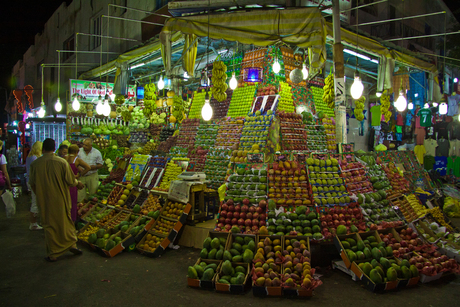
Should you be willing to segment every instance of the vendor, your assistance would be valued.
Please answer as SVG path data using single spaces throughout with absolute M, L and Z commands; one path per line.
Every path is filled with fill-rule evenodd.
M 99 183 L 98 169 L 103 168 L 103 161 L 102 156 L 99 150 L 92 147 L 92 138 L 88 138 L 83 141 L 83 146 L 80 150 L 77 156 L 85 162 L 90 165 L 91 169 L 84 176 L 80 177 L 80 181 L 85 185 L 85 189 L 78 190 L 78 202 L 80 202 L 88 196 L 96 193 Z

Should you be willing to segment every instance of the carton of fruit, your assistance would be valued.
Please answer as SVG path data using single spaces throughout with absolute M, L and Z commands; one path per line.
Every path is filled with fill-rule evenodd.
M 213 290 L 215 289 L 215 280 L 219 270 L 221 269 L 222 263 L 220 260 L 204 259 L 199 258 L 193 267 L 193 271 L 190 266 L 189 268 L 187 278 L 187 282 L 188 286 L 196 288 L 200 288 L 204 289 Z M 205 271 L 212 268 L 212 271 L 208 271 L 205 275 Z M 190 275 L 196 275 L 191 277 L 197 277 L 195 278 L 191 278 Z
M 140 215 L 131 225 L 126 232 L 129 233 L 135 238 L 136 242 L 139 242 L 147 232 L 152 226 L 154 224 L 155 220 L 151 218 Z M 133 230 L 136 226 L 138 230 Z
M 417 284 L 421 278 L 419 274 L 415 274 L 418 276 L 414 276 L 414 274 L 409 274 L 411 275 L 410 279 L 407 275 L 407 277 L 402 277 L 400 278 L 398 273 L 398 288 L 401 288 L 413 286 Z M 411 272 L 410 269 L 410 263 L 408 262 L 406 263 L 404 262 L 408 260 L 403 260 L 396 258 L 395 259 L 396 263 L 402 268 L 401 266 L 403 265 L 407 267 L 408 264 L 409 266 L 409 272 Z
M 98 204 L 94 206 L 86 213 L 86 214 L 81 217 L 82 220 L 86 222 L 93 222 L 97 221 L 96 217 L 95 216 L 100 213 L 104 211 L 107 207 Z M 89 217 L 93 217 L 95 218 L 90 220 Z
M 356 253 L 358 250 L 357 244 L 359 242 L 363 243 L 363 241 L 357 233 L 342 235 L 337 235 L 333 238 L 334 240 L 334 244 L 339 252 L 342 259 L 347 269 L 350 269 L 353 261 L 357 260 L 357 256 Z M 356 252 L 351 249 L 356 246 Z M 345 247 L 343 242 L 348 242 Z
M 233 263 L 222 261 L 214 278 L 215 288 L 217 292 L 226 292 L 234 294 L 239 294 L 243 293 L 249 289 L 251 285 L 250 271 L 251 267 L 249 263 Z M 228 274 L 230 271 L 235 272 L 233 276 Z M 242 272 L 241 276 L 237 275 Z
M 109 245 L 108 241 L 105 248 L 101 248 L 97 246 L 95 246 L 96 251 L 100 254 L 107 257 L 113 257 L 126 249 L 132 244 L 135 242 L 134 237 L 128 234 L 119 231 L 113 234 L 110 234 L 109 240 L 112 240 L 114 243 L 109 246 Z M 109 248 L 108 250 L 106 249 Z
M 217 252 L 220 250 L 225 251 L 229 237 L 229 233 L 217 232 L 213 231 L 209 231 L 207 237 L 204 241 L 201 247 L 202 249 L 199 256 L 203 259 L 211 259 L 222 260 L 223 256 L 223 252 L 221 253 Z M 219 240 L 219 244 L 217 244 L 217 241 L 213 242 L 214 238 L 215 239 Z M 211 252 L 216 255 L 208 255 L 212 253 Z M 214 248 L 216 251 L 213 252 Z
M 224 253 L 223 260 L 227 259 L 234 263 L 247 263 L 251 262 L 256 252 L 256 235 L 244 234 L 240 234 L 232 233 L 229 237 L 227 241 L 227 245 Z M 244 257 L 248 258 L 246 262 L 244 259 Z M 249 261 L 249 257 L 252 252 L 252 255 Z
M 378 283 L 374 282 L 367 274 L 366 275 L 359 265 L 360 263 L 364 263 L 367 261 L 357 261 L 359 262 L 354 261 L 352 264 L 351 269 L 354 274 L 364 283 L 366 289 L 372 292 L 380 292 L 392 290 L 396 290 L 398 287 L 399 280 L 398 279 L 390 281 L 384 282 L 383 281 Z
M 80 242 L 88 246 L 92 249 L 95 249 L 95 247 L 93 243 L 89 243 L 88 240 L 89 235 L 96 232 L 100 228 L 92 223 L 87 223 L 86 225 L 77 232 L 77 237 Z
M 139 253 L 149 257 L 154 258 L 158 257 L 162 255 L 171 242 L 166 236 L 148 231 L 138 244 L 137 243 L 136 248 Z

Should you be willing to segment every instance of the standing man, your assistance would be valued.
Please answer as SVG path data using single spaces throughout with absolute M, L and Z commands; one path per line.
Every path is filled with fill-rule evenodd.
M 61 144 L 58 149 L 58 155 L 59 157 L 64 158 L 68 153 L 68 146 L 63 144 Z
M 80 150 L 77 157 L 81 159 L 85 162 L 90 165 L 91 169 L 84 176 L 80 177 L 81 182 L 85 185 L 84 189 L 78 191 L 78 197 L 77 201 L 80 202 L 84 199 L 89 195 L 95 194 L 99 185 L 98 169 L 103 168 L 103 160 L 100 151 L 92 147 L 92 138 L 88 138 L 83 141 L 83 146 Z
M 45 234 L 45 241 L 48 255 L 45 259 L 50 262 L 56 262 L 58 257 L 69 251 L 75 254 L 80 254 L 83 252 L 76 247 L 77 238 L 74 224 L 71 218 L 71 201 L 69 189 L 70 186 L 77 186 L 77 188 L 82 189 L 84 185 L 76 179 L 67 161 L 55 155 L 55 141 L 49 138 L 44 140 L 43 145 L 43 155 L 30 164 L 30 174 L 29 183 L 33 191 L 36 195 L 37 204 L 40 210 L 42 224 Z

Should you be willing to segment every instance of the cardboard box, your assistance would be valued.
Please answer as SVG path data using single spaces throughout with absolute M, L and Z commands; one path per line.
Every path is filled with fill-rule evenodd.
M 413 277 L 409 279 L 402 279 L 398 278 L 398 288 L 401 288 L 408 287 L 416 285 L 419 281 L 420 280 L 420 276 L 416 276 L 418 277 Z M 400 266 L 402 261 L 399 258 L 395 258 L 396 263 Z
M 87 223 L 86 225 L 77 232 L 77 237 L 78 239 L 78 234 L 85 231 L 90 226 L 96 226 L 92 223 Z M 95 245 L 83 240 L 79 239 L 78 240 L 79 242 L 89 247 L 94 250 L 95 249 Z
M 134 243 L 134 239 L 131 235 L 118 231 L 118 232 L 112 235 L 113 236 L 118 236 L 122 238 L 122 241 L 110 250 L 108 251 L 97 246 L 95 246 L 96 251 L 102 255 L 108 257 L 113 257 L 126 249 L 132 244 Z
M 254 266 L 251 271 L 251 275 L 253 294 L 255 296 L 267 297 L 266 296 L 278 297 L 283 295 L 283 289 L 280 283 L 280 286 L 268 286 L 270 287 L 264 286 L 259 286 L 255 284 L 255 278 Z M 282 275 L 280 271 L 279 276 L 280 281 L 281 283 Z
M 228 239 L 230 235 L 230 233 L 223 232 L 209 231 L 208 234 L 207 238 L 212 238 L 210 239 L 219 238 L 219 239 L 221 238 L 225 239 L 225 244 L 223 247 L 225 252 L 225 249 L 228 243 Z M 210 252 L 210 250 L 207 251 Z M 207 258 L 202 258 L 205 259 Z
M 205 262 L 207 264 L 216 264 L 217 268 L 213 277 L 210 281 L 203 281 L 198 279 L 194 279 L 190 278 L 187 275 L 187 282 L 188 286 L 196 288 L 200 288 L 204 289 L 213 290 L 215 289 L 215 280 L 219 270 L 221 270 L 221 268 L 223 261 L 219 260 L 207 259 L 203 259 L 199 258 L 195 264 L 195 265 L 199 265 L 201 262 Z
M 347 253 L 341 242 L 342 240 L 346 240 L 347 238 L 351 238 L 355 240 L 356 242 L 361 241 L 362 241 L 360 237 L 357 233 L 352 233 L 354 234 L 340 235 L 341 236 L 336 235 L 333 239 L 334 240 L 334 244 L 339 252 L 340 255 L 347 269 L 351 268 L 352 262 L 348 257 Z
M 159 234 L 148 231 L 136 246 L 136 248 L 140 254 L 142 254 L 149 257 L 154 258 L 158 257 L 163 254 L 166 249 L 169 245 L 171 243 L 168 238 L 164 235 Z M 152 252 L 139 247 L 144 244 L 145 241 L 148 234 L 162 238 L 160 245 Z
M 364 261 L 357 262 L 353 262 L 351 268 L 352 272 L 364 283 L 366 289 L 367 289 L 372 292 L 381 292 L 385 291 L 394 290 L 398 288 L 398 285 L 399 281 L 397 280 L 379 284 L 375 284 L 359 267 L 359 263 L 363 262 L 367 262 L 365 261 Z
M 257 246 L 256 235 L 248 234 L 241 234 L 231 233 L 228 238 L 227 243 L 225 250 L 230 251 L 231 248 L 232 250 L 232 246 L 236 237 L 243 237 L 244 240 L 244 237 L 249 237 L 253 239 L 256 247 L 254 253 L 255 256 L 257 250 Z M 242 257 L 243 253 L 241 253 L 241 255 Z
M 219 280 L 222 275 L 223 277 L 222 270 L 222 263 L 220 266 L 214 280 L 215 284 L 215 288 L 217 292 L 226 292 L 234 294 L 239 294 L 243 293 L 249 289 L 251 285 L 251 280 L 250 276 L 251 272 L 251 264 L 247 263 L 232 263 L 232 267 L 235 268 L 238 266 L 243 266 L 246 270 L 246 274 L 243 285 L 234 285 L 219 283 Z

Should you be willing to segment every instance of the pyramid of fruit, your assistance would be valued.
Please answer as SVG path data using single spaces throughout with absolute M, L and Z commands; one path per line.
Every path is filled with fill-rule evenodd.
M 223 118 L 219 123 L 219 128 L 215 143 L 214 145 L 218 147 L 237 149 L 238 147 L 244 123 L 244 117 L 239 117 L 237 118 Z
M 184 158 L 188 156 L 188 148 L 186 148 L 178 146 L 174 146 L 170 149 L 169 154 L 170 157 L 179 158 L 181 157 Z
M 255 153 L 262 152 L 266 145 L 267 139 L 269 133 L 269 129 L 273 116 L 270 111 L 266 114 L 270 113 L 270 115 L 261 115 L 260 110 L 251 115 L 246 116 L 240 140 L 240 148 L 250 151 L 251 149 Z
M 226 115 L 228 111 L 233 91 L 230 89 L 225 90 L 226 96 L 225 100 L 221 101 L 216 100 L 213 94 L 212 98 L 211 96 L 210 104 L 213 110 L 213 119 L 218 119 L 226 116 Z
M 339 161 L 341 172 L 341 176 L 350 194 L 365 193 L 374 192 L 372 184 L 366 174 L 365 168 L 360 162 L 354 161 L 347 161 L 347 159 L 343 159 Z
M 204 169 L 207 155 L 209 150 L 204 148 L 201 146 L 197 146 L 197 147 L 191 150 L 190 151 L 188 157 L 189 158 L 188 171 L 195 171 L 200 172 Z
M 334 110 L 327 106 L 327 104 L 323 101 L 323 97 L 324 91 L 322 88 L 314 86 L 311 87 L 315 106 L 317 115 L 319 112 L 323 112 L 325 114 L 330 117 L 335 117 Z
M 280 95 L 277 110 L 281 110 L 286 112 L 287 113 L 291 113 L 295 112 L 295 109 L 291 91 L 291 88 L 289 84 L 284 82 L 280 82 L 280 88 L 281 86 Z
M 344 181 L 340 176 L 339 161 L 334 158 L 329 159 L 326 155 L 314 155 L 314 158 L 308 158 L 307 161 L 309 176 L 309 181 L 312 187 L 314 202 L 318 205 L 328 206 L 335 205 L 344 205 L 349 203 L 350 199 Z
M 267 169 L 259 169 L 258 166 L 249 164 L 243 164 L 244 167 L 237 166 L 234 173 L 229 176 L 228 180 L 226 198 L 232 199 L 236 202 L 242 202 L 245 198 L 249 199 L 250 204 L 257 205 L 261 200 L 265 200 L 267 195 Z
M 251 108 L 253 102 L 256 89 L 256 85 L 250 85 L 243 83 L 242 85 L 236 88 L 233 92 L 231 99 L 230 105 L 228 109 L 227 116 L 233 118 L 247 115 Z
M 198 128 L 195 140 L 195 147 L 200 146 L 201 146 L 207 149 L 208 148 L 212 146 L 214 146 L 218 132 L 219 127 L 215 124 L 210 122 L 210 123 L 204 121 L 203 120 Z
M 318 125 L 313 121 L 309 121 L 305 126 L 306 131 L 306 135 L 307 147 L 310 152 L 316 153 L 327 152 L 327 143 L 325 129 L 323 125 Z
M 165 171 L 160 184 L 158 188 L 153 188 L 155 189 L 163 191 L 167 191 L 169 190 L 170 182 L 174 180 L 177 180 L 177 176 L 181 174 L 183 171 L 181 166 L 178 165 L 173 161 L 178 160 L 189 160 L 186 158 L 174 158 L 167 163 Z
M 282 140 L 281 144 L 283 150 L 307 150 L 307 134 L 303 124 L 302 123 L 302 117 L 300 114 L 292 113 L 286 113 L 283 111 L 278 112 L 278 117 L 280 120 L 280 132 Z
M 176 143 L 176 145 L 182 147 L 186 147 L 193 146 L 195 142 L 195 138 L 198 128 L 200 121 L 198 118 L 192 119 L 188 118 L 190 119 L 184 119 L 181 124 L 178 137 Z
M 231 153 L 232 153 L 230 149 L 219 149 L 213 148 L 208 152 L 205 164 L 204 171 L 206 175 L 206 179 L 211 182 L 207 186 L 213 189 L 218 189 L 224 182 L 226 178 L 227 172 L 227 167 L 230 161 Z
M 203 90 L 200 92 L 194 92 L 193 98 L 191 103 L 190 110 L 188 116 L 188 118 L 193 119 L 191 118 L 200 119 L 201 117 L 201 111 L 205 101 L 205 95 L 207 93 Z

